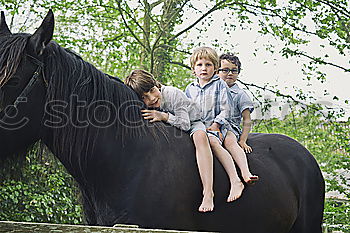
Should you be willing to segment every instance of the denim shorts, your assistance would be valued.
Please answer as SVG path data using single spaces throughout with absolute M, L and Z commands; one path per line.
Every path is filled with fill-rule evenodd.
M 240 133 L 237 128 L 232 126 L 233 125 L 229 125 L 227 126 L 226 124 L 225 128 L 226 126 L 226 132 L 231 131 L 236 137 L 237 141 L 238 141 L 240 137 Z
M 204 123 L 199 120 L 197 121 L 195 121 L 191 122 L 190 130 L 187 132 L 190 134 L 191 138 L 195 132 L 199 130 L 201 130 L 205 132 L 206 132 L 206 128 L 204 124 Z

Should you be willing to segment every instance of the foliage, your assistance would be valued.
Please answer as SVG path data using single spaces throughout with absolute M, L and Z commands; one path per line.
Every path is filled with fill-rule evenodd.
M 349 233 L 350 231 L 349 218 L 350 220 L 350 203 L 347 201 L 343 201 L 328 199 L 325 203 L 325 213 L 324 220 L 326 227 L 327 225 L 328 230 L 337 231 L 337 230 L 343 232 Z
M 140 1 L 90 0 L 0 0 L 0 7 L 7 10 L 11 29 L 15 31 L 28 31 L 44 16 L 47 9 L 52 8 L 55 13 L 56 22 L 55 31 L 55 40 L 65 47 L 73 49 L 104 72 L 123 78 L 127 76 L 132 69 L 143 68 L 152 72 L 158 80 L 167 85 L 173 85 L 182 89 L 191 81 L 191 75 L 188 58 L 193 48 L 204 45 L 203 41 L 212 36 L 210 45 L 221 51 L 236 51 L 232 43 L 237 35 L 236 29 L 251 30 L 252 26 L 257 28 L 259 35 L 273 37 L 274 41 L 265 45 L 265 49 L 273 54 L 279 54 L 286 58 L 299 57 L 300 70 L 304 73 L 304 80 L 317 79 L 323 82 L 329 78 L 324 68 L 332 68 L 342 70 L 346 74 L 350 73 L 348 56 L 350 48 L 350 22 L 349 1 L 343 0 L 290 0 L 286 1 L 266 0 L 208 0 L 204 1 L 192 0 L 175 1 L 171 0 L 144 0 Z M 275 86 L 259 86 L 252 83 L 243 83 L 246 88 L 250 89 L 256 100 L 263 106 L 262 110 L 267 111 L 271 106 L 271 100 L 265 100 L 266 92 L 291 102 L 306 105 L 317 102 L 313 95 L 295 87 L 294 96 L 283 93 L 281 87 Z M 348 61 L 344 64 L 335 64 L 329 54 L 329 47 Z M 218 25 L 213 15 L 221 15 L 224 20 Z M 217 32 L 214 36 L 207 31 L 212 27 L 217 27 Z M 315 47 L 319 53 L 307 52 L 309 47 Z M 334 95 L 333 102 L 339 101 L 338 97 Z M 274 46 L 279 43 L 280 49 Z M 329 95 L 326 90 L 323 95 Z M 350 100 L 345 100 L 346 105 Z
M 139 1 L 89 0 L 0 0 L 0 10 L 6 10 L 7 20 L 12 31 L 32 32 L 49 8 L 54 9 L 56 22 L 55 31 L 55 40 L 61 45 L 77 52 L 104 72 L 124 78 L 133 69 L 141 67 L 150 71 L 164 84 L 173 85 L 183 89 L 190 82 L 191 74 L 188 64 L 188 57 L 194 47 L 203 45 L 203 40 L 209 36 L 207 32 L 208 28 L 214 25 L 213 13 L 225 14 L 225 19 L 211 45 L 221 51 L 235 51 L 231 42 L 238 35 L 234 32 L 238 28 L 249 30 L 252 25 L 257 26 L 261 35 L 272 35 L 275 41 L 283 44 L 280 51 L 271 43 L 264 48 L 274 54 L 279 53 L 287 59 L 294 57 L 300 58 L 300 68 L 308 80 L 315 78 L 323 82 L 329 78 L 323 71 L 322 67 L 332 67 L 349 73 L 349 61 L 346 65 L 336 64 L 325 50 L 326 46 L 331 47 L 339 54 L 349 60 L 350 40 L 350 23 L 349 0 L 290 0 L 286 1 L 266 0 L 199 0 L 145 0 Z M 341 169 L 350 170 L 349 163 L 349 126 L 350 122 L 333 121 L 345 112 L 310 104 L 317 101 L 314 97 L 297 88 L 295 96 L 284 94 L 279 86 L 258 86 L 253 83 L 241 83 L 250 90 L 264 113 L 270 110 L 273 102 L 283 99 L 290 105 L 302 107 L 301 111 L 293 111 L 282 120 L 278 119 L 258 120 L 253 131 L 259 132 L 280 133 L 291 136 L 306 146 L 315 156 L 327 178 L 327 191 L 337 191 L 349 199 L 349 190 L 346 186 L 347 179 L 338 173 Z M 0 178 L 0 219 L 72 223 L 81 222 L 81 210 L 76 201 L 76 189 L 71 179 L 60 165 L 52 159 L 38 157 L 33 151 L 24 163 L 22 176 L 17 174 L 3 181 Z M 329 200 L 326 204 L 326 211 L 325 223 L 330 224 L 345 224 L 349 213 L 343 210 L 348 209 L 348 205 L 337 206 Z M 306 53 L 306 47 L 316 46 L 319 54 Z M 267 91 L 274 95 L 276 99 L 266 99 L 263 93 Z M 229 41 L 222 38 L 224 34 L 231 36 Z M 193 39 L 187 39 L 191 33 L 198 36 Z M 8 175 L 0 174 L 3 178 Z
M 78 224 L 82 222 L 82 209 L 78 201 L 78 192 L 71 176 L 67 174 L 64 168 L 53 157 L 45 158 L 40 158 L 37 145 L 27 156 L 23 164 L 19 165 L 12 162 L 12 166 L 7 166 L 1 169 L 0 196 L 0 220 L 55 223 Z M 9 175 L 13 169 L 20 170 L 22 173 L 14 175 Z
M 100 1 L 92 0 L 35 0 L 30 1 L 20 0 L 1 0 L 0 4 L 12 14 L 10 27 L 15 28 L 16 22 L 21 23 L 19 16 L 25 16 L 24 27 L 20 27 L 22 31 L 31 26 L 46 9 L 51 8 L 55 11 L 57 23 L 55 37 L 62 45 L 73 48 L 106 72 L 124 77 L 132 69 L 136 67 L 142 67 L 149 70 L 165 84 L 177 77 L 182 77 L 184 67 L 189 69 L 187 59 L 194 46 L 200 45 L 204 38 L 208 37 L 207 29 L 213 25 L 213 14 L 217 12 L 224 15 L 227 20 L 221 25 L 220 31 L 211 45 L 220 49 L 229 41 L 223 41 L 220 37 L 224 34 L 235 36 L 234 32 L 236 28 L 249 29 L 251 25 L 258 24 L 261 35 L 272 35 L 276 40 L 283 43 L 282 50 L 277 50 L 271 43 L 266 49 L 273 53 L 280 53 L 287 58 L 295 56 L 309 59 L 301 67 L 308 79 L 315 78 L 324 81 L 327 75 L 320 71 L 319 66 L 333 66 L 346 72 L 350 72 L 348 67 L 333 63 L 325 50 L 325 45 L 331 46 L 340 54 L 345 56 L 349 53 L 350 45 L 350 34 L 349 29 L 350 21 L 349 2 L 345 0 L 330 1 L 326 0 L 292 0 L 279 2 L 275 0 L 209 0 L 205 1 L 185 0 L 178 1 L 166 0 L 121 1 L 109 0 Z M 323 55 L 306 53 L 305 48 L 313 44 L 318 47 Z M 196 31 L 199 37 L 188 41 L 187 35 Z M 234 49 L 230 46 L 223 49 Z

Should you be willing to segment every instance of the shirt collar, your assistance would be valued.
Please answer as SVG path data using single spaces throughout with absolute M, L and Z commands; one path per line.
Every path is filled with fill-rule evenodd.
M 219 79 L 221 78 L 215 74 L 208 83 L 207 83 L 202 87 L 200 87 L 198 80 L 198 78 L 196 78 L 196 79 L 193 83 L 194 86 L 197 86 L 201 88 L 204 88 L 214 82 L 218 80 Z
M 229 88 L 231 92 L 237 94 L 238 93 L 240 89 L 238 85 L 239 84 L 234 83 L 234 85 Z

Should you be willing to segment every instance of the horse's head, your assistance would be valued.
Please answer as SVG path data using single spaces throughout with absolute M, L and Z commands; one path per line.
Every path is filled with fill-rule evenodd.
M 43 52 L 52 38 L 54 25 L 54 20 L 52 11 L 50 10 L 40 26 L 33 35 L 21 33 L 12 34 L 6 23 L 4 13 L 1 11 L 0 26 L 0 105 L 1 109 L 0 120 L 0 157 L 4 157 L 25 149 L 40 138 L 41 128 L 41 121 L 44 114 L 44 110 L 46 87 L 46 82 L 43 67 Z

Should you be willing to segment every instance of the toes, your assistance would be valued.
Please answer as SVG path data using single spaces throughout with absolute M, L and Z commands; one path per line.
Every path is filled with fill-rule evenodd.
M 199 208 L 198 211 L 200 212 L 204 212 L 202 213 L 207 212 L 213 211 L 213 208 Z
M 236 195 L 238 196 L 228 197 L 227 202 L 232 202 L 236 200 L 240 197 L 240 195 Z

